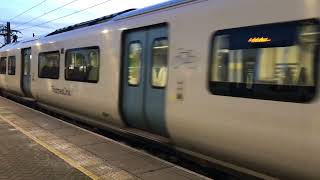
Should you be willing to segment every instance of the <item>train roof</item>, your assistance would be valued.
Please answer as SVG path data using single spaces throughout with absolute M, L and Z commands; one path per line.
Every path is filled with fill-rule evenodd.
M 165 2 L 139 9 L 130 9 L 116 13 L 105 16 L 95 19 L 65 27 L 60 29 L 54 31 L 45 36 L 49 36 L 78 29 L 103 23 L 114 20 L 115 21 L 128 18 L 131 17 L 152 12 L 171 7 L 183 4 L 194 1 L 197 1 L 195 0 L 172 0 Z
M 80 29 L 84 29 L 95 25 L 107 23 L 122 20 L 124 19 L 133 17 L 154 12 L 172 7 L 177 6 L 196 1 L 202 1 L 200 0 L 171 0 L 166 2 L 139 9 L 131 9 L 116 13 L 92 20 L 80 23 L 70 26 L 59 29 L 56 30 L 48 34 L 43 36 L 26 39 L 13 43 L 4 46 L 0 48 L 0 51 L 4 51 L 16 48 L 22 48 L 31 46 L 35 44 L 40 41 L 50 41 L 50 39 L 57 37 L 53 35 L 65 34 L 64 33 Z
M 136 16 L 153 12 L 168 8 L 184 4 L 195 1 L 200 1 L 198 0 L 171 0 L 166 2 L 165 2 L 143 8 L 132 11 L 130 11 L 126 13 L 121 14 L 113 18 L 115 21 L 124 19 Z
M 4 51 L 13 49 L 17 47 L 28 47 L 34 44 L 35 44 L 36 41 L 44 37 L 45 36 L 37 36 L 39 37 L 35 37 L 24 39 L 20 41 L 13 43 L 8 44 L 0 48 L 0 52 L 3 52 Z
M 45 36 L 49 36 L 65 32 L 70 31 L 81 28 L 91 26 L 102 23 L 107 22 L 111 20 L 115 17 L 122 14 L 135 10 L 136 9 L 129 9 L 127 10 L 112 14 L 98 18 L 84 22 L 83 22 L 69 26 L 59 29 L 55 30 L 55 31 L 50 33 L 47 35 Z

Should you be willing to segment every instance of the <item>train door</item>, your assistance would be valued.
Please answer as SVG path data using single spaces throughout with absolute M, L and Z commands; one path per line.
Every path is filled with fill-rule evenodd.
M 167 81 L 167 75 L 168 71 L 167 67 L 168 51 L 169 44 L 168 43 L 168 34 L 166 26 L 162 26 L 132 31 L 125 33 L 123 56 L 122 97 L 121 107 L 123 116 L 129 126 L 135 128 L 144 130 L 167 137 L 167 135 L 165 120 L 165 92 Z
M 21 86 L 22 90 L 27 97 L 32 97 L 31 90 L 31 58 L 32 60 L 31 52 L 31 48 L 24 48 L 23 50 L 22 48 L 21 55 L 22 53 L 21 60 L 22 69 L 21 78 Z

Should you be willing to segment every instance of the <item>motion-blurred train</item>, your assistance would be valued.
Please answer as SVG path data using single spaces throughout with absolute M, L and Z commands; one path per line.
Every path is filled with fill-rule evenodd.
M 41 38 L 9 44 L 0 49 L 0 85 L 2 92 L 23 98 L 32 99 L 40 106 L 87 122 L 99 127 L 110 128 L 146 137 L 163 142 L 169 142 L 177 149 L 227 167 L 264 178 L 273 177 L 301 179 L 320 179 L 320 103 L 318 95 L 319 87 L 319 35 L 320 1 L 316 0 L 176 0 L 116 15 L 107 22 L 60 33 L 53 33 Z

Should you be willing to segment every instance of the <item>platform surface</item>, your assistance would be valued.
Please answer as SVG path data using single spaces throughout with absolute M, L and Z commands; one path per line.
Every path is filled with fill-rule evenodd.
M 145 179 L 156 180 L 160 179 L 189 180 L 193 180 L 208 179 L 200 175 L 135 149 L 110 139 L 83 129 L 42 113 L 26 107 L 4 98 L 0 96 L 0 179 L 104 179 L 114 179 L 118 180 L 127 179 Z
M 53 179 L 91 179 L 87 177 L 87 176 L 65 162 L 53 154 L 49 152 L 43 147 L 35 142 L 31 140 L 26 136 L 4 121 L 0 119 L 0 160 L 1 158 L 0 167 L 0 179 L 45 179 L 49 177 Z

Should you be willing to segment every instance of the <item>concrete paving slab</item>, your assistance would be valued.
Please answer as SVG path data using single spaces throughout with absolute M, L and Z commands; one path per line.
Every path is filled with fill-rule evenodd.
M 90 133 L 88 133 L 84 134 L 78 135 L 66 137 L 65 139 L 74 144 L 78 146 L 82 146 L 91 145 L 104 142 L 107 140 L 105 139 Z
M 83 148 L 101 157 L 106 160 L 114 160 L 123 155 L 130 154 L 128 153 L 132 152 L 130 149 L 119 146 L 119 145 L 112 142 L 106 142 L 102 143 L 94 144 L 91 145 L 83 146 Z
M 185 179 L 192 180 L 200 180 L 204 179 L 200 177 L 195 175 L 196 174 L 189 173 L 178 168 L 174 167 L 170 167 L 168 168 L 164 168 L 156 171 L 152 171 L 144 173 L 138 176 L 141 178 L 147 180 L 151 179 L 152 180 L 164 180 L 162 179 L 171 180 L 187 180 Z
M 170 167 L 172 166 L 168 164 L 153 158 L 146 156 L 138 156 L 134 155 L 132 156 L 129 154 L 125 154 L 127 155 L 119 156 L 118 156 L 116 160 L 108 161 L 111 164 L 115 166 L 137 175 L 138 174 L 151 171 L 156 171 L 165 168 Z
M 67 138 L 67 137 L 79 135 L 85 134 L 88 133 L 84 131 L 77 128 L 71 127 L 65 127 L 67 128 L 57 129 L 51 130 L 51 134 L 52 133 L 57 136 Z

